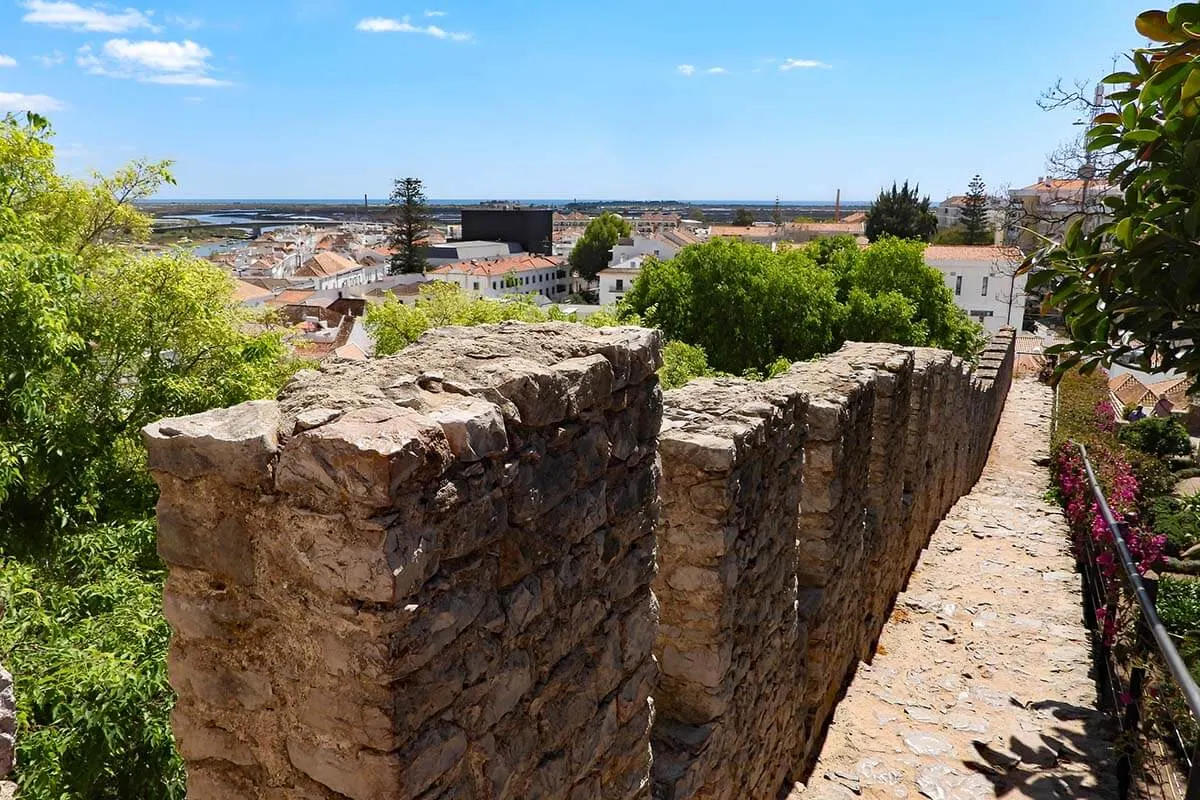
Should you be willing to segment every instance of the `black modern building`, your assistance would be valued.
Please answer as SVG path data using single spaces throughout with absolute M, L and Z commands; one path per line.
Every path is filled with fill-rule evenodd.
M 462 239 L 468 241 L 517 242 L 526 252 L 552 256 L 553 211 L 537 209 L 463 209 L 461 213 L 462 219 Z

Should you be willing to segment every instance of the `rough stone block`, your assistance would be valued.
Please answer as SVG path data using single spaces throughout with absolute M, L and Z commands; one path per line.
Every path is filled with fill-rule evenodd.
M 143 440 L 147 448 L 148 464 L 151 471 L 168 473 L 182 479 L 189 480 L 208 475 L 218 475 L 230 485 L 251 488 L 263 488 L 269 485 L 271 464 L 278 449 L 278 432 L 281 419 L 278 404 L 273 401 L 254 401 L 231 408 L 218 409 L 183 418 L 169 418 L 147 425 L 143 430 Z

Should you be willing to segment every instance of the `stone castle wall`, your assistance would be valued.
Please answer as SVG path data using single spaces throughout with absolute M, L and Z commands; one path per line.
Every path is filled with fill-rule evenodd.
M 1011 379 L 1013 335 L 1006 331 L 991 342 L 975 373 L 944 351 L 855 342 L 819 361 L 797 364 L 783 376 L 761 383 L 722 379 L 696 381 L 665 395 L 664 427 L 660 440 L 663 474 L 658 573 L 653 587 L 661 608 L 656 650 L 662 674 L 653 694 L 657 711 L 653 734 L 655 794 L 664 800 L 691 798 L 774 798 L 786 781 L 803 779 L 813 762 L 838 699 L 860 660 L 870 657 L 888 614 L 938 521 L 979 476 Z
M 188 769 L 190 798 L 650 798 L 725 798 L 771 798 L 810 764 L 844 684 L 860 659 L 869 658 L 886 616 L 935 524 L 981 471 L 1012 371 L 1012 333 L 998 335 L 973 373 L 947 352 L 859 343 L 766 382 L 702 379 L 663 396 L 658 389 L 659 340 L 650 330 L 507 324 L 434 331 L 399 355 L 363 364 L 337 363 L 297 376 L 279 398 L 148 426 L 150 465 L 161 488 L 159 549 L 170 570 L 163 604 L 173 628 L 169 675 L 179 697 L 172 724 Z
M 656 449 L 661 413 L 658 335 L 642 329 L 591 330 L 566 325 L 445 330 L 393 358 L 299 375 L 276 402 L 260 402 L 151 425 L 146 432 L 151 467 L 160 485 L 160 551 L 170 568 L 164 603 L 173 631 L 168 675 L 179 696 L 172 721 L 193 800 L 224 798 L 648 798 L 655 620 L 651 591 L 659 470 Z

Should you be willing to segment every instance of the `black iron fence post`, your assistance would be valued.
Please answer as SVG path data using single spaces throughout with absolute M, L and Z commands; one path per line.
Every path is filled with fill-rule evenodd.
M 1200 800 L 1200 743 L 1192 751 L 1191 765 L 1185 796 L 1185 800 Z
M 1129 683 L 1128 702 L 1125 707 L 1122 727 L 1126 738 L 1126 746 L 1122 748 L 1118 766 L 1119 797 L 1124 798 L 1129 797 L 1134 769 L 1134 760 L 1140 729 L 1147 661 L 1151 655 L 1154 644 L 1153 634 L 1145 616 L 1139 613 L 1132 651 L 1132 669 Z M 1148 571 L 1141 577 L 1148 600 L 1156 608 L 1158 585 L 1157 574 Z M 1118 524 L 1121 535 L 1127 538 L 1129 526 L 1123 522 Z

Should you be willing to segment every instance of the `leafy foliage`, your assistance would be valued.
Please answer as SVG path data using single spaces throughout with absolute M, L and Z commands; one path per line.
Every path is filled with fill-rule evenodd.
M 34 562 L 0 556 L 0 595 L 9 609 L 0 630 L 0 649 L 17 679 L 19 723 L 19 780 L 23 798 L 183 798 L 183 768 L 175 753 L 167 717 L 174 698 L 166 682 L 164 655 L 170 631 L 161 613 L 161 568 L 154 550 L 155 534 L 152 520 L 87 527 L 61 534 L 47 558 Z
M 124 244 L 149 230 L 149 221 L 131 205 L 169 179 L 166 164 L 138 164 L 86 184 L 61 177 L 55 172 L 49 125 L 38 116 L 0 121 L 0 318 L 0 516 L 0 594 L 4 607 L 0 652 L 14 673 L 18 706 L 18 782 L 24 799 L 182 798 L 182 766 L 174 751 L 167 717 L 173 696 L 165 676 L 166 624 L 160 613 L 162 569 L 154 550 L 153 487 L 147 475 L 138 429 L 155 419 L 273 395 L 296 367 L 277 336 L 252 322 L 233 299 L 231 279 L 212 265 L 181 254 L 139 258 Z
M 1162 458 L 1176 455 L 1181 456 L 1191 455 L 1192 449 L 1187 431 L 1179 421 L 1169 418 L 1147 417 L 1129 424 L 1121 429 L 1119 434 L 1121 441 L 1144 453 Z
M 989 244 L 991 236 L 988 214 L 988 200 L 985 183 L 979 175 L 975 175 L 969 184 L 961 216 L 965 239 L 965 244 L 970 245 Z
M 615 213 L 605 213 L 592 220 L 572 250 L 569 256 L 569 264 L 582 277 L 588 280 L 595 280 L 601 270 L 609 264 L 613 249 L 619 239 L 630 235 L 632 229 L 629 222 Z
M 376 341 L 376 356 L 392 355 L 415 341 L 427 330 L 440 326 L 467 326 L 513 320 L 528 322 L 562 321 L 577 322 L 575 315 L 564 313 L 556 305 L 542 311 L 527 295 L 518 295 L 499 301 L 470 297 L 457 286 L 449 283 L 437 282 L 420 289 L 419 297 L 411 307 L 393 299 L 367 310 L 366 324 Z M 664 389 L 676 388 L 697 377 L 716 375 L 709 365 L 704 349 L 669 339 L 664 345 L 663 356 L 664 364 L 658 373 Z M 601 309 L 581 321 L 586 325 L 599 328 L 625 324 L 636 325 L 642 321 L 626 308 L 619 314 L 613 309 Z
M 1167 538 L 1168 543 L 1174 552 L 1178 553 L 1200 543 L 1200 496 L 1195 495 L 1183 498 L 1167 496 L 1155 499 L 1150 506 L 1149 514 L 1154 530 Z
M 1156 610 L 1165 627 L 1174 634 L 1181 636 L 1196 630 L 1200 625 L 1200 581 L 1179 577 L 1164 576 L 1159 580 Z
M 1200 271 L 1194 267 L 1200 254 L 1200 42 L 1200 3 L 1180 3 L 1168 11 L 1148 11 L 1137 17 L 1138 32 L 1157 44 L 1130 53 L 1131 70 L 1114 73 L 1103 80 L 1114 88 L 1107 98 L 1121 109 L 1097 116 L 1087 134 L 1089 152 L 1114 152 L 1119 160 L 1106 177 L 1121 193 L 1106 199 L 1111 220 L 1092 229 L 1079 219 L 1068 228 L 1061 242 L 1052 243 L 1029 260 L 1030 286 L 1050 289 L 1048 304 L 1064 311 L 1070 341 L 1049 352 L 1064 355 L 1062 366 L 1110 364 L 1116 359 L 1132 360 L 1144 369 L 1175 369 L 1190 375 L 1200 388 L 1200 332 Z
M 395 299 L 368 308 L 365 324 L 375 338 L 377 355 L 384 356 L 394 354 L 415 341 L 430 328 L 449 326 L 467 326 L 511 320 L 530 322 L 542 322 L 555 318 L 552 313 L 541 310 L 529 295 L 516 294 L 499 301 L 471 297 L 454 284 L 438 281 L 421 287 L 415 305 L 409 306 Z M 597 317 L 601 324 L 612 317 Z M 561 319 L 567 317 L 559 311 Z
M 682 249 L 672 261 L 647 260 L 633 289 L 625 296 L 622 307 L 663 330 L 667 337 L 703 348 L 714 369 L 731 374 L 767 374 L 781 358 L 790 363 L 833 351 L 847 338 L 947 347 L 967 357 L 976 353 L 983 342 L 982 331 L 957 308 L 939 273 L 924 264 L 921 244 L 888 239 L 862 251 L 850 237 L 836 237 L 776 252 L 762 246 L 721 238 Z
M 929 197 L 920 198 L 918 185 L 910 188 L 906 180 L 901 188 L 894 183 L 890 191 L 883 189 L 867 211 L 865 233 L 869 240 L 873 242 L 885 236 L 907 239 L 914 239 L 927 242 L 931 240 L 937 229 L 936 217 L 931 210 Z
M 707 362 L 707 357 L 703 349 L 680 341 L 669 341 L 664 345 L 663 356 L 664 364 L 659 373 L 663 390 L 679 388 L 695 378 L 711 376 L 713 373 Z
M 391 274 L 412 273 L 423 273 L 427 267 L 424 238 L 432 220 L 421 180 L 413 176 L 395 180 L 389 204 L 398 211 L 389 242 L 395 251 L 391 259 L 390 270 Z

